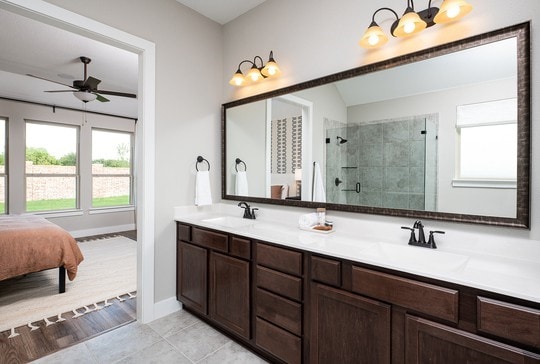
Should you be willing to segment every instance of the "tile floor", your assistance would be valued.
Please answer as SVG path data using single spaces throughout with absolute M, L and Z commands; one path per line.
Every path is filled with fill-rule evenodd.
M 254 364 L 267 362 L 260 358 L 184 310 L 175 313 L 145 325 L 135 322 L 101 335 L 89 340 L 37 360 L 33 363 L 75 363 L 79 364 L 110 363 L 176 363 L 181 364 L 204 363 L 218 363 L 222 364 L 231 363 L 240 364 L 245 363 Z

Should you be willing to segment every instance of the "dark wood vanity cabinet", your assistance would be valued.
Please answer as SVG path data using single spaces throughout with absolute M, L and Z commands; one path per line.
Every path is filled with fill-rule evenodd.
M 304 280 L 304 254 L 298 251 L 257 242 L 255 257 L 256 264 L 255 273 L 255 296 L 254 301 L 255 317 L 255 343 L 257 347 L 268 353 L 273 357 L 287 363 L 302 363 L 303 349 Z
M 186 308 L 204 315 L 223 328 L 243 338 L 249 340 L 251 336 L 250 305 L 251 284 L 250 259 L 250 241 L 225 234 L 186 225 L 178 224 L 177 259 L 177 299 L 183 303 Z M 180 231 L 190 231 L 181 236 Z
M 187 309 L 273 363 L 477 363 L 540 363 L 540 304 L 445 282 L 304 251 L 186 224 L 177 223 L 177 297 Z

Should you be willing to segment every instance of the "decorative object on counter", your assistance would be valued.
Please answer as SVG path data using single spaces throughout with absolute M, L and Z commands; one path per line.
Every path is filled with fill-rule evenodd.
M 247 167 L 244 161 L 243 162 L 240 158 L 236 158 L 235 170 L 237 171 L 236 176 L 235 191 L 236 195 L 243 196 L 248 196 L 248 186 L 247 171 Z M 238 166 L 241 162 L 244 166 L 244 170 L 238 170 Z
M 259 209 L 257 208 L 251 208 L 249 204 L 246 202 L 242 202 L 238 203 L 238 206 L 244 209 L 244 211 L 243 218 L 248 219 L 256 219 L 255 211 Z
M 313 191 L 312 201 L 317 202 L 326 202 L 326 194 L 324 185 L 322 177 L 321 169 L 319 163 L 313 161 L 313 187 L 312 191 Z
M 414 9 L 414 4 L 413 0 L 408 0 L 406 9 L 401 19 L 395 11 L 387 7 L 383 7 L 376 10 L 372 16 L 372 21 L 368 28 L 359 42 L 360 45 L 365 48 L 375 48 L 384 45 L 388 40 L 387 36 L 375 21 L 375 15 L 380 11 L 387 10 L 393 13 L 396 18 L 390 29 L 390 33 L 395 37 L 406 37 L 420 32 L 428 27 L 457 20 L 465 16 L 472 10 L 472 6 L 464 0 L 444 0 L 440 8 L 435 7 L 431 7 L 431 0 L 429 1 L 427 9 L 417 12 Z
M 317 219 L 318 225 L 322 225 L 323 226 L 325 225 L 326 217 L 326 209 L 324 208 L 317 208 Z
M 294 177 L 296 184 L 296 196 L 300 197 L 301 196 L 302 180 L 302 169 L 300 168 L 296 168 Z
M 198 206 L 211 205 L 212 203 L 209 172 L 210 170 L 210 163 L 206 159 L 198 155 L 196 163 L 196 169 L 197 171 L 196 175 L 195 192 L 195 205 Z M 198 169 L 198 164 L 204 161 L 208 164 L 208 170 L 204 171 Z
M 276 61 L 273 57 L 273 51 L 270 51 L 269 59 L 265 66 L 261 56 L 255 56 L 253 60 L 244 60 L 239 63 L 237 70 L 229 82 L 232 86 L 242 86 L 246 85 L 250 83 L 255 83 L 263 80 L 270 77 L 276 77 L 281 73 Z M 244 77 L 244 75 L 241 70 L 241 66 L 245 63 L 251 63 L 251 68 Z M 260 61 L 260 66 L 257 66 L 257 61 Z
M 428 241 L 425 240 L 424 225 L 420 220 L 416 220 L 412 228 L 407 227 L 403 226 L 401 228 L 411 231 L 408 244 L 410 245 L 428 248 L 433 249 L 437 248 L 434 238 L 434 234 L 445 234 L 445 231 L 430 231 Z M 417 240 L 415 232 L 416 228 L 418 231 L 418 238 Z

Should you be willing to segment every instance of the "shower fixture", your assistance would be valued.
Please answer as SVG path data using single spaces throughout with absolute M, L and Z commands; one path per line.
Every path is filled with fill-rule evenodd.
M 339 136 L 337 136 L 338 144 L 343 144 L 347 142 L 347 139 L 345 139 Z

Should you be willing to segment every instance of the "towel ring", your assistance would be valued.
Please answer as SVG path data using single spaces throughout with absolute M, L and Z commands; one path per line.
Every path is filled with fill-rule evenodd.
M 204 162 L 202 161 L 206 161 L 206 162 L 208 166 L 208 172 L 210 169 L 210 163 L 206 159 L 201 156 L 199 156 L 197 157 L 196 170 L 199 171 L 198 166 L 198 164 Z
M 247 168 L 246 163 L 239 158 L 236 158 L 236 163 L 235 168 L 237 173 L 238 171 L 238 166 L 241 162 L 244 166 L 244 171 L 247 171 Z

